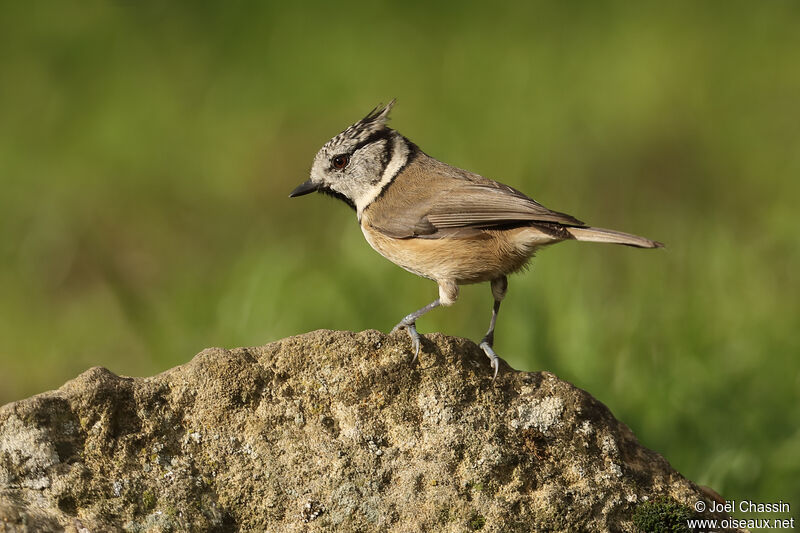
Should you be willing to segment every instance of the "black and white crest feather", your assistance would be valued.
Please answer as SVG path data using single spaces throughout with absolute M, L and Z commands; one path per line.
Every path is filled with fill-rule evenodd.
M 323 148 L 327 147 L 331 149 L 339 145 L 354 143 L 353 151 L 382 138 L 387 138 L 391 131 L 386 125 L 391 110 L 396 100 L 393 100 L 383 107 L 379 106 L 370 111 L 366 116 L 330 140 Z

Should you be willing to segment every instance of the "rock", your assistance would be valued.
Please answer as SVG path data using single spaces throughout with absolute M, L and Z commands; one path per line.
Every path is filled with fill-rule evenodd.
M 516 372 L 505 366 L 493 385 L 487 359 L 471 341 L 434 334 L 425 337 L 420 364 L 411 365 L 406 334 L 317 331 L 255 348 L 207 349 L 186 364 L 150 378 L 118 377 L 104 368 L 93 368 L 58 389 L 0 408 L 0 522 L 10 531 L 394 531 L 638 531 L 631 518 L 638 507 L 663 495 L 684 507 L 709 498 L 695 485 L 681 476 L 658 454 L 640 446 L 632 432 L 592 396 L 547 372 Z

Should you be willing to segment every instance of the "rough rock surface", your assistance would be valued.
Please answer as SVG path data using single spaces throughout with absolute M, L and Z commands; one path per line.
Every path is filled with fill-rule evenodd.
M 151 378 L 122 378 L 102 368 L 93 368 L 56 390 L 0 407 L 0 530 L 21 531 L 451 531 L 637 531 L 631 520 L 635 507 L 662 494 L 688 505 L 708 497 L 669 466 L 663 457 L 641 446 L 629 429 L 592 396 L 547 372 L 525 373 L 503 367 L 494 386 L 484 354 L 470 341 L 433 334 L 424 339 L 420 365 L 409 365 L 409 342 L 404 333 L 388 336 L 373 330 L 360 333 L 317 331 L 255 348 L 207 349 L 186 364 Z

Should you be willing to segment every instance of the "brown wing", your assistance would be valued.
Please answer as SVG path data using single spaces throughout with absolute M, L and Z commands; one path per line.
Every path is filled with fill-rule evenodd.
M 553 211 L 539 204 L 513 188 L 486 179 L 489 183 L 455 182 L 453 186 L 440 194 L 427 215 L 428 221 L 439 229 L 469 226 L 489 227 L 527 221 L 538 222 L 554 222 L 560 224 L 582 226 L 582 222 L 569 215 Z
M 545 222 L 575 226 L 585 226 L 582 222 L 569 215 L 550 210 L 513 188 L 475 174 L 448 166 L 420 152 L 416 157 L 395 179 L 378 202 L 374 202 L 364 213 L 369 225 L 387 235 L 397 238 L 424 237 L 429 238 L 467 236 L 488 229 L 526 222 Z

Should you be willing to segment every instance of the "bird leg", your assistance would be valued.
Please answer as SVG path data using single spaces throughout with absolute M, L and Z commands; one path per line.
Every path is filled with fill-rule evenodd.
M 491 368 L 494 370 L 493 381 L 496 379 L 499 368 L 499 358 L 493 350 L 494 333 L 497 317 L 502 299 L 504 298 L 507 290 L 507 280 L 506 276 L 502 276 L 491 281 L 491 287 L 494 298 L 493 310 L 489 328 L 486 334 L 481 341 L 479 346 L 484 352 L 490 360 Z
M 412 348 L 415 353 L 411 363 L 415 362 L 418 357 L 420 350 L 420 335 L 417 331 L 415 325 L 416 320 L 429 311 L 441 305 L 439 298 L 424 307 L 417 310 L 409 314 L 405 317 L 393 328 L 392 333 L 401 329 L 406 328 L 412 341 Z

